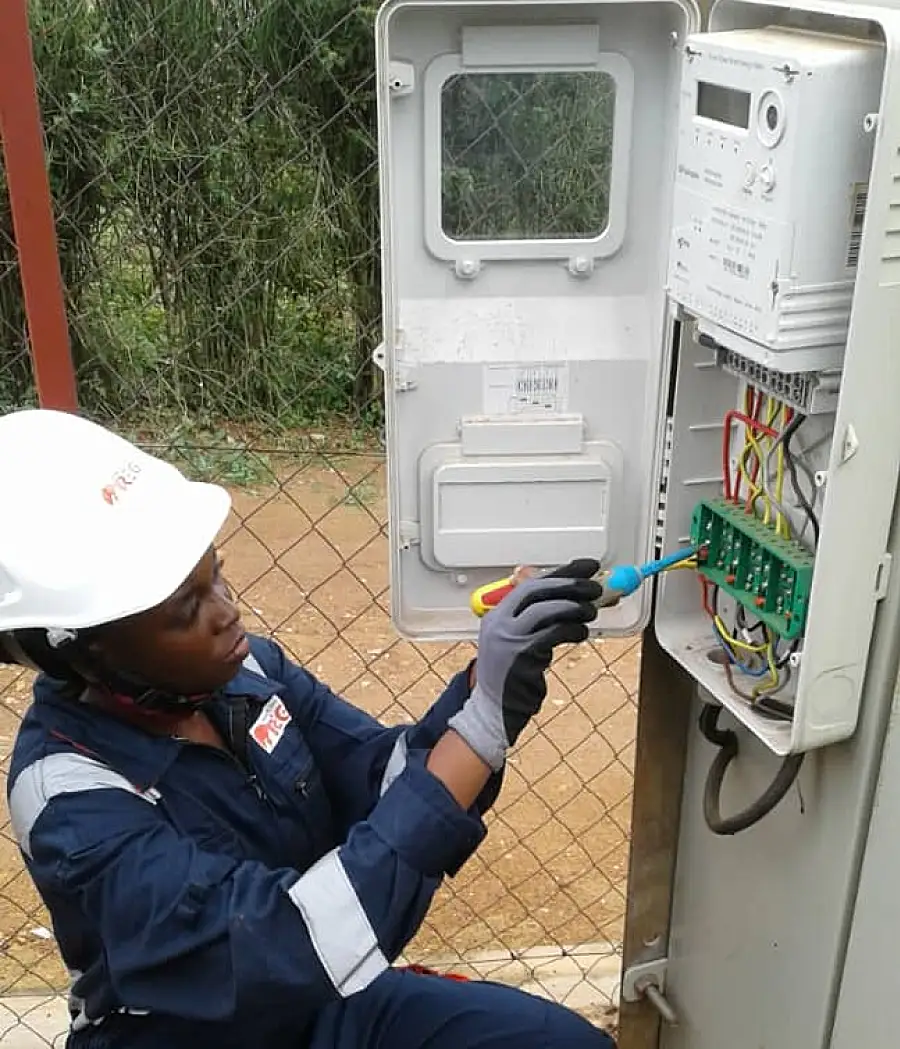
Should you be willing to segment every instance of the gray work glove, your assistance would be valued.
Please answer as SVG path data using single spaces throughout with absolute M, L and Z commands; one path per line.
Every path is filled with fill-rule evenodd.
M 479 757 L 496 772 L 502 769 L 508 748 L 514 745 L 525 726 L 540 709 L 547 692 L 545 674 L 552 660 L 554 647 L 562 644 L 583 642 L 589 635 L 587 624 L 596 618 L 598 611 L 595 603 L 602 595 L 602 586 L 593 578 L 601 568 L 597 561 L 585 559 L 573 562 L 545 576 L 521 583 L 483 618 L 479 635 L 476 685 L 460 711 L 449 720 L 448 726 L 461 736 Z

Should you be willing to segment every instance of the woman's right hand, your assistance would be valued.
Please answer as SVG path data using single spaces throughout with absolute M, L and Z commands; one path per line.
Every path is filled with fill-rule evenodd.
M 552 661 L 554 649 L 562 644 L 583 642 L 589 636 L 588 624 L 597 617 L 597 603 L 604 591 L 595 577 L 600 571 L 599 562 L 582 558 L 546 575 L 521 582 L 482 620 L 478 644 L 477 681 L 470 697 L 448 724 L 491 769 L 498 771 L 503 767 L 508 749 L 514 745 L 525 726 L 540 709 L 547 692 L 545 674 Z

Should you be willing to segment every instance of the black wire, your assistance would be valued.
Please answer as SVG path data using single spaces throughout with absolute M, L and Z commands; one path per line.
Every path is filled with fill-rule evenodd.
M 769 786 L 757 800 L 740 812 L 726 818 L 721 816 L 721 790 L 727 770 L 739 753 L 738 739 L 733 731 L 718 729 L 718 719 L 721 708 L 712 704 L 704 704 L 699 721 L 700 731 L 708 741 L 720 749 L 711 765 L 704 791 L 704 816 L 708 827 L 716 835 L 727 836 L 739 833 L 753 826 L 773 811 L 784 798 L 796 780 L 804 760 L 804 754 L 793 754 L 785 758 L 777 774 Z
M 737 608 L 736 623 L 738 628 L 746 630 L 749 632 L 760 631 L 765 632 L 766 628 L 765 624 L 759 620 L 755 623 L 751 625 L 747 623 L 746 611 L 743 605 L 739 603 Z
M 784 721 L 793 721 L 794 713 L 793 707 L 773 697 L 762 695 L 756 701 L 755 705 L 762 713 L 775 720 Z
M 776 663 L 776 669 L 781 670 L 787 667 L 792 657 L 799 649 L 801 642 L 801 638 L 796 638 L 785 653 Z
M 791 483 L 797 499 L 808 518 L 813 531 L 814 547 L 818 546 L 820 534 L 820 525 L 812 505 L 800 486 L 796 461 L 790 446 L 791 441 L 800 427 L 806 421 L 807 416 L 797 413 L 792 419 L 784 431 L 782 442 L 785 461 L 790 477 Z

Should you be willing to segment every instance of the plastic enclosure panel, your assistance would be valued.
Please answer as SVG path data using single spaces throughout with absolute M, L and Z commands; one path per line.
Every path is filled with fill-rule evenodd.
M 421 551 L 424 561 L 435 569 L 495 568 L 512 557 L 514 562 L 530 561 L 544 564 L 553 563 L 561 533 L 565 533 L 600 558 L 607 554 L 613 493 L 622 472 L 621 455 L 615 446 L 586 442 L 575 455 L 470 456 L 457 444 L 431 446 L 420 458 L 420 491 L 433 493 L 432 506 L 422 505 Z
M 387 0 L 377 21 L 379 125 L 382 187 L 384 310 L 392 619 L 401 634 L 419 639 L 472 638 L 479 625 L 469 608 L 470 592 L 525 563 L 545 568 L 581 555 L 628 563 L 648 558 L 654 547 L 672 323 L 664 288 L 671 193 L 659 173 L 673 168 L 680 54 L 677 44 L 700 25 L 694 0 L 620 0 L 616 2 L 554 3 Z M 610 634 L 638 632 L 648 623 L 651 593 L 648 587 L 602 616 L 599 627 Z
M 825 487 L 819 510 L 821 529 L 801 657 L 785 694 L 796 706 L 792 725 L 761 717 L 730 690 L 721 667 L 710 655 L 717 647 L 692 573 L 675 573 L 660 584 L 655 626 L 661 644 L 717 699 L 776 753 L 800 752 L 847 739 L 855 732 L 875 616 L 891 565 L 886 553 L 900 465 L 900 414 L 882 391 L 900 389 L 900 355 L 895 350 L 900 321 L 900 106 L 884 104 L 900 97 L 900 12 L 846 4 L 808 3 L 802 12 L 787 5 L 729 2 L 719 3 L 713 15 L 713 29 L 735 29 L 793 20 L 826 31 L 836 17 L 843 32 L 851 28 L 866 36 L 874 22 L 886 42 L 884 80 L 880 91 L 868 203 L 836 414 L 811 416 L 802 427 L 803 447 L 816 448 L 808 457 L 812 470 L 822 471 Z M 686 323 L 677 370 L 664 544 L 668 549 L 688 538 L 696 504 L 721 495 L 722 420 L 725 412 L 741 403 L 740 381 L 715 366 L 712 352 L 698 343 L 693 323 Z

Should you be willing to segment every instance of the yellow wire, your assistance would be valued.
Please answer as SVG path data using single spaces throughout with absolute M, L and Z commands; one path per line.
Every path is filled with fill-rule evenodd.
M 688 569 L 691 570 L 696 570 L 698 566 L 697 558 L 693 558 L 673 565 L 664 570 L 667 573 L 672 571 Z
M 734 649 L 744 651 L 756 656 L 763 656 L 767 664 L 770 676 L 768 681 L 755 687 L 752 691 L 752 696 L 754 700 L 767 693 L 777 689 L 780 683 L 780 677 L 775 658 L 775 641 L 770 631 L 766 630 L 767 642 L 761 645 L 754 645 L 740 640 L 729 634 L 720 616 L 716 616 L 714 620 L 716 628 L 726 643 Z
M 779 444 L 776 460 L 775 493 L 775 500 L 779 505 L 783 505 L 785 480 L 785 458 L 783 444 Z M 787 425 L 787 406 L 772 399 L 770 406 L 770 418 L 769 425 L 774 429 L 779 429 L 779 418 L 781 428 Z M 779 511 L 776 517 L 776 533 L 786 538 L 790 538 L 790 530 L 789 523 Z M 767 437 L 767 441 L 771 444 L 772 439 Z
M 766 633 L 768 642 L 765 648 L 765 655 L 770 674 L 770 683 L 767 685 L 759 685 L 752 690 L 752 694 L 755 700 L 764 694 L 777 688 L 780 683 L 780 676 L 775 659 L 775 640 L 771 632 L 767 628 Z
M 776 429 L 778 420 L 785 408 L 773 397 L 767 397 L 768 416 L 765 423 L 772 429 Z M 766 448 L 765 454 L 768 458 L 774 440 L 767 435 L 763 438 Z M 776 513 L 776 534 L 780 534 L 782 526 L 782 517 L 780 513 Z M 781 492 L 778 486 L 777 471 L 776 472 L 776 501 L 781 502 Z M 769 503 L 766 518 L 766 523 L 771 523 L 771 503 Z M 761 473 L 766 478 L 765 463 L 761 461 Z
M 716 616 L 714 620 L 716 628 L 727 644 L 738 650 L 745 651 L 755 655 L 760 655 L 765 654 L 770 644 L 755 645 L 736 638 L 728 632 L 723 621 L 720 616 Z
M 758 439 L 754 434 L 751 427 L 747 427 L 745 447 L 739 463 L 739 471 L 740 475 L 747 485 L 750 493 L 751 505 L 755 505 L 756 500 L 761 498 L 765 504 L 764 523 L 769 524 L 771 520 L 772 507 L 768 496 L 763 487 L 754 483 L 747 468 L 747 459 L 751 452 L 755 454 L 762 465 L 764 461 L 764 453 Z
M 774 439 L 767 434 L 758 439 L 748 427 L 744 449 L 739 464 L 739 473 L 748 486 L 752 508 L 760 498 L 764 505 L 763 522 L 768 525 L 772 520 L 772 503 L 764 485 L 752 483 L 747 466 L 747 461 L 750 454 L 755 454 L 761 465 L 771 449 Z M 767 416 L 764 423 L 771 428 L 776 430 L 779 416 L 786 425 L 787 407 L 774 398 L 766 397 Z M 785 462 L 783 444 L 778 449 L 776 461 L 775 499 L 778 504 L 783 504 L 785 477 Z M 776 512 L 775 532 L 787 539 L 790 535 L 789 524 L 780 512 Z
M 749 426 L 745 428 L 745 445 L 738 464 L 739 475 L 747 485 L 751 507 L 755 506 L 757 499 L 763 498 L 764 504 L 764 523 L 771 523 L 772 507 L 768 495 L 763 486 L 755 484 L 751 479 L 747 465 L 748 458 L 751 453 L 755 454 L 762 469 L 764 462 L 764 453 L 760 441 L 753 432 L 753 428 Z M 768 410 L 767 425 L 772 429 L 782 406 L 773 398 L 766 396 L 764 403 Z M 752 399 L 748 390 L 745 394 L 745 409 L 748 416 L 752 413 Z M 764 436 L 761 443 L 771 442 L 771 438 Z

